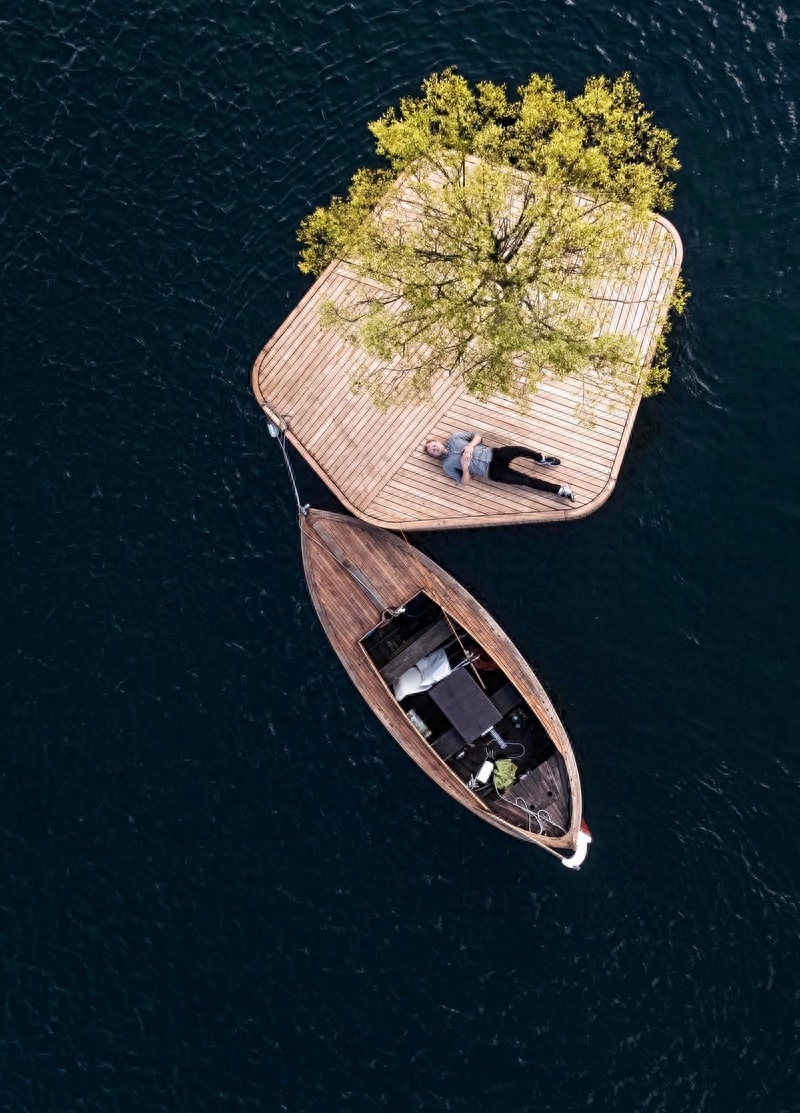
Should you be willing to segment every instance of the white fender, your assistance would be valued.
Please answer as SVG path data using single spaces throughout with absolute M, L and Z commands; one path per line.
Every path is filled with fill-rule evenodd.
M 578 833 L 576 849 L 574 854 L 568 858 L 562 858 L 562 864 L 566 867 L 572 869 L 579 869 L 586 858 L 588 851 L 588 847 L 592 840 L 591 834 L 581 828 Z

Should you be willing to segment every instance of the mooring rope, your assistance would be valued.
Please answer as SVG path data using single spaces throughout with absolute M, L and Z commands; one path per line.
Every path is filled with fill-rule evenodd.
M 334 551 L 335 547 L 331 538 L 317 536 L 315 531 L 309 530 L 304 523 L 311 505 L 301 502 L 293 469 L 286 444 L 285 430 L 272 421 L 268 421 L 268 429 L 270 436 L 276 440 L 281 450 L 299 513 L 299 520 L 302 532 L 315 543 L 319 545 L 342 569 L 350 575 L 376 606 L 381 616 L 381 624 L 405 612 L 405 607 L 394 608 L 388 607 L 378 593 L 360 572 L 346 560 L 341 552 Z
M 304 517 L 309 509 L 309 505 L 301 502 L 293 469 L 285 442 L 286 440 L 285 430 L 281 428 L 270 420 L 268 423 L 268 429 L 270 436 L 276 439 L 281 450 L 296 502 L 299 514 Z

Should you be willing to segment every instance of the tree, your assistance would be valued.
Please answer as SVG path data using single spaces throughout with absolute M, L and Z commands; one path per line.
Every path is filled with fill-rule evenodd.
M 582 94 L 570 100 L 549 78 L 534 75 L 511 102 L 504 87 L 482 82 L 474 88 L 451 68 L 426 80 L 419 98 L 406 98 L 369 127 L 389 168 L 357 172 L 346 195 L 313 212 L 300 226 L 301 270 L 319 275 L 333 259 L 343 260 L 356 278 L 343 300 L 323 303 L 321 321 L 385 363 L 383 369 L 354 378 L 353 388 L 368 391 L 378 405 L 424 399 L 441 373 L 461 375 L 468 390 L 482 399 L 501 391 L 524 408 L 544 377 L 580 376 L 586 389 L 588 418 L 599 394 L 659 389 L 667 377 L 662 366 L 647 382 L 632 337 L 602 331 L 614 310 L 601 291 L 633 265 L 636 237 L 656 209 L 670 207 L 675 139 L 653 125 L 629 76 L 589 79 Z

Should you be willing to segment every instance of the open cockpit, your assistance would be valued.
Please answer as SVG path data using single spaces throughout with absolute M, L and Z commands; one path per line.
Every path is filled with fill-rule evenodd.
M 570 787 L 565 761 L 542 723 L 499 666 L 460 624 L 422 591 L 362 639 L 360 644 L 416 731 L 451 770 L 489 809 L 515 826 L 538 835 L 558 837 L 567 833 L 570 823 Z

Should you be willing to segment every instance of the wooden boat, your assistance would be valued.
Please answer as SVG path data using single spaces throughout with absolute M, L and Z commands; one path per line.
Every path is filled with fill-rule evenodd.
M 475 815 L 512 836 L 544 847 L 574 869 L 584 860 L 591 837 L 582 817 L 582 792 L 576 762 L 566 731 L 535 673 L 494 620 L 469 593 L 425 555 L 394 534 L 341 514 L 305 508 L 300 516 L 303 561 L 311 598 L 327 635 L 349 675 L 390 734 L 430 777 Z

